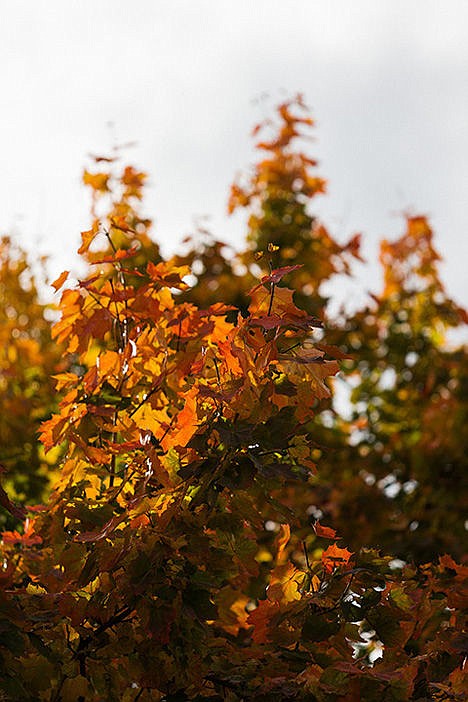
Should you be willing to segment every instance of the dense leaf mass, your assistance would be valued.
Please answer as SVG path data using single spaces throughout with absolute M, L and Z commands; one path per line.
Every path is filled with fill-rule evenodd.
M 92 227 L 82 234 L 80 252 L 89 265 L 86 277 L 74 286 L 64 272 L 53 285 L 61 290 L 60 316 L 50 331 L 31 284 L 20 278 L 27 264 L 11 254 L 5 239 L 0 293 L 12 296 L 0 329 L 3 336 L 0 372 L 0 400 L 10 423 L 1 436 L 0 506 L 10 521 L 1 537 L 0 600 L 0 698 L 15 701 L 250 701 L 385 702 L 465 700 L 467 570 L 462 517 L 465 458 L 462 441 L 466 409 L 466 353 L 447 344 L 444 333 L 466 322 L 465 312 L 448 297 L 439 278 L 431 228 L 424 217 L 409 217 L 401 240 L 381 243 L 384 289 L 362 310 L 325 324 L 327 299 L 319 288 L 336 273 L 350 275 L 360 250 L 357 236 L 342 247 L 310 213 L 310 200 L 326 186 L 314 172 L 315 162 L 294 147 L 311 122 L 301 97 L 280 105 L 271 137 L 257 143 L 264 157 L 245 181 L 232 187 L 229 207 L 249 209 L 247 249 L 236 255 L 206 234 L 186 242 L 186 253 L 165 262 L 149 235 L 150 221 L 139 214 L 145 175 L 128 166 L 119 172 L 113 158 L 98 157 L 83 179 L 92 192 Z M 30 456 L 38 456 L 54 468 L 49 496 L 32 490 L 41 469 Z M 338 372 L 351 389 L 348 408 L 339 413 L 331 395 Z M 23 494 L 10 488 L 21 480 L 32 487 Z M 33 436 L 41 418 L 41 449 Z M 53 374 L 55 393 L 46 389 Z M 24 313 L 37 325 L 22 323 Z

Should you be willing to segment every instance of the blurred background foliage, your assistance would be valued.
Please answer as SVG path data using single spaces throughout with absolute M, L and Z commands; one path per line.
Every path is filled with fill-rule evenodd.
M 59 371 L 62 363 L 60 347 L 51 340 L 51 307 L 41 301 L 39 292 L 40 280 L 44 273 L 44 260 L 35 261 L 33 265 L 25 252 L 8 237 L 0 239 L 0 461 L 3 485 L 12 500 L 28 504 L 41 502 L 45 497 L 56 455 L 51 455 L 46 459 L 37 435 L 41 422 L 49 417 L 56 406 L 53 374 Z M 11 526 L 16 519 L 6 511 L 0 510 L 0 523 L 2 527 Z

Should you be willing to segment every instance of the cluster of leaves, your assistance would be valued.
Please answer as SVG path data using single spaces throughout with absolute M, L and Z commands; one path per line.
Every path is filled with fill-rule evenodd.
M 299 542 L 290 532 L 300 522 L 287 504 L 273 498 L 294 481 L 302 481 L 304 491 L 315 468 L 307 426 L 318 400 L 330 396 L 325 380 L 339 371 L 337 362 L 309 340 L 319 321 L 294 305 L 291 289 L 275 287 L 291 268 L 276 269 L 252 290 L 248 316 L 234 324 L 225 321 L 227 309 L 218 303 L 203 311 L 189 303 L 175 303 L 173 291 L 183 289 L 187 270 L 149 262 L 137 288 L 125 280 L 132 252 L 119 248 L 109 262 L 115 272 L 93 275 L 62 294 L 60 319 L 53 333 L 89 369 L 55 375 L 59 389 L 65 392 L 58 412 L 43 425 L 42 438 L 46 451 L 65 442 L 68 450 L 52 498 L 23 531 L 3 533 L 2 610 L 4 639 L 3 690 L 12 699 L 230 699 L 357 699 L 362 695 L 407 700 L 416 688 L 425 695 L 438 665 L 450 670 L 442 685 L 458 695 L 458 582 L 466 571 L 446 555 L 436 566 L 410 570 L 401 579 L 390 572 L 387 559 L 368 549 L 356 555 L 336 544 L 336 532 L 319 524 Z M 377 647 L 385 647 L 384 665 L 369 667 L 369 655 Z
M 242 310 L 248 306 L 246 292 L 254 283 L 259 267 L 269 253 L 269 264 L 275 266 L 298 265 L 288 280 L 295 293 L 295 300 L 302 309 L 314 314 L 322 314 L 327 300 L 320 288 L 336 274 L 350 275 L 352 261 L 359 259 L 360 236 L 356 235 L 342 246 L 310 212 L 310 201 L 325 190 L 326 182 L 315 174 L 316 161 L 296 147 L 296 141 L 307 139 L 313 122 L 300 95 L 294 100 L 283 103 L 277 109 L 277 123 L 268 120 L 257 125 L 253 131 L 253 137 L 266 132 L 271 138 L 257 142 L 257 149 L 268 156 L 257 163 L 249 176 L 232 185 L 228 205 L 229 214 L 245 207 L 248 213 L 246 249 L 236 256 L 222 242 L 212 239 L 203 231 L 201 239 L 187 240 L 189 249 L 185 256 L 177 257 L 176 262 L 189 265 L 198 282 L 187 292 L 186 298 L 204 304 L 221 300 Z
M 461 322 L 464 313 L 446 297 L 438 278 L 431 231 L 423 218 L 408 219 L 408 232 L 395 244 L 384 243 L 385 289 L 369 307 L 327 333 L 339 346 L 324 344 L 320 285 L 337 272 L 350 273 L 350 261 L 360 256 L 357 237 L 341 247 L 308 213 L 309 199 L 325 187 L 309 170 L 316 164 L 292 147 L 310 121 L 300 100 L 279 106 L 279 134 L 258 147 L 269 154 L 243 186 L 234 186 L 230 206 L 251 208 L 247 251 L 230 260 L 224 246 L 214 241 L 166 263 L 148 235 L 149 221 L 137 214 L 145 176 L 136 171 L 84 173 L 93 194 L 93 226 L 82 235 L 81 255 L 92 265 L 88 276 L 72 288 L 64 272 L 54 285 L 64 288 L 53 336 L 64 351 L 65 366 L 53 370 L 61 405 L 43 425 L 41 439 L 48 456 L 63 451 L 60 471 L 47 504 L 31 507 L 23 526 L 2 533 L 0 581 L 0 689 L 5 700 L 85 701 L 208 700 L 401 701 L 465 699 L 463 614 L 468 568 L 461 564 L 460 496 L 463 353 L 444 348 L 442 331 Z M 345 359 L 353 386 L 354 416 L 343 419 L 331 405 L 331 384 Z M 6 495 L 2 505 L 14 513 L 16 508 Z M 386 486 L 400 486 L 392 497 Z M 388 556 L 376 550 L 383 542 Z

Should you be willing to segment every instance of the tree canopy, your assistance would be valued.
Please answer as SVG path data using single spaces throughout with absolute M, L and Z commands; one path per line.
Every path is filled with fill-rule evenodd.
M 270 135 L 256 145 L 264 157 L 232 188 L 228 208 L 246 207 L 248 220 L 245 250 L 236 253 L 206 233 L 186 242 L 186 252 L 164 261 L 140 210 L 145 175 L 104 156 L 83 176 L 92 193 L 92 221 L 79 249 L 88 273 L 74 286 L 65 271 L 52 285 L 61 292 L 58 318 L 50 329 L 24 258 L 3 241 L 0 293 L 8 296 L 1 332 L 0 399 L 11 422 L 1 437 L 3 462 L 0 504 L 10 521 L 1 535 L 0 604 L 0 690 L 5 700 L 37 701 L 144 700 L 366 701 L 464 700 L 466 576 L 462 484 L 466 462 L 462 437 L 466 414 L 466 352 L 447 341 L 446 334 L 466 322 L 466 312 L 450 299 L 440 280 L 432 231 L 426 217 L 408 216 L 402 237 L 380 245 L 384 285 L 359 311 L 331 316 L 322 284 L 338 274 L 351 275 L 360 253 L 358 235 L 341 245 L 311 213 L 311 200 L 326 184 L 315 172 L 316 163 L 296 144 L 313 124 L 301 96 L 278 106 L 275 122 L 255 129 L 255 136 L 270 128 Z M 332 400 L 338 374 L 350 392 L 343 410 Z M 46 464 L 51 466 L 49 492 L 34 487 Z M 41 419 L 40 446 L 33 436 Z

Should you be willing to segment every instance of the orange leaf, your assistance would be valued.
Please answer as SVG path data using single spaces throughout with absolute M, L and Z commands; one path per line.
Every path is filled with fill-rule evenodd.
M 269 600 L 261 600 L 257 608 L 250 613 L 247 620 L 248 624 L 253 625 L 254 629 L 252 635 L 252 640 L 256 643 L 266 643 L 272 633 L 270 628 L 271 620 L 275 615 L 279 614 L 280 606 L 278 602 L 273 602 Z
M 127 223 L 125 217 L 119 216 L 121 217 L 111 217 L 110 219 L 112 227 L 126 233 L 136 233 L 134 228 L 130 227 Z
M 97 364 L 99 369 L 99 373 L 101 377 L 113 375 L 117 375 L 120 369 L 121 357 L 119 353 L 112 351 L 106 351 L 98 356 Z
M 51 286 L 57 291 L 60 289 L 67 278 L 69 273 L 69 271 L 63 271 L 55 281 L 51 283 Z
M 183 281 L 183 277 L 189 274 L 190 270 L 188 266 L 177 267 L 169 265 L 163 262 L 155 264 L 150 261 L 147 266 L 147 273 L 153 281 L 167 287 L 172 287 L 183 290 L 187 289 L 187 284 Z
M 324 551 L 322 555 L 322 561 L 325 572 L 332 573 L 337 568 L 347 565 L 353 553 L 346 549 L 339 548 L 336 544 L 333 544 Z
M 135 255 L 138 251 L 139 247 L 137 245 L 133 245 L 128 249 L 119 249 L 114 253 L 101 259 L 94 261 L 94 265 L 106 263 L 113 263 L 118 262 L 125 259 L 130 258 Z
M 20 544 L 25 547 L 35 545 L 42 543 L 43 538 L 34 532 L 34 520 L 26 520 L 23 535 L 16 531 L 4 532 L 2 534 L 2 541 L 6 544 L 14 545 L 16 544 Z
M 150 520 L 148 516 L 146 514 L 142 514 L 130 520 L 130 527 L 134 529 L 136 529 L 142 526 L 146 526 L 150 524 Z
M 290 539 L 290 528 L 289 524 L 281 524 L 280 531 L 276 540 L 277 544 L 277 563 L 285 563 L 287 560 L 287 554 L 284 554 L 285 548 L 288 543 Z
M 178 446 L 185 447 L 194 434 L 198 427 L 197 402 L 198 389 L 194 385 L 184 396 L 185 403 L 183 409 L 178 413 L 175 425 L 174 430 L 167 435 L 161 442 L 162 447 L 166 452 L 172 446 Z
M 82 232 L 81 233 L 82 244 L 78 250 L 78 254 L 82 254 L 87 252 L 97 232 L 94 227 L 90 230 Z

